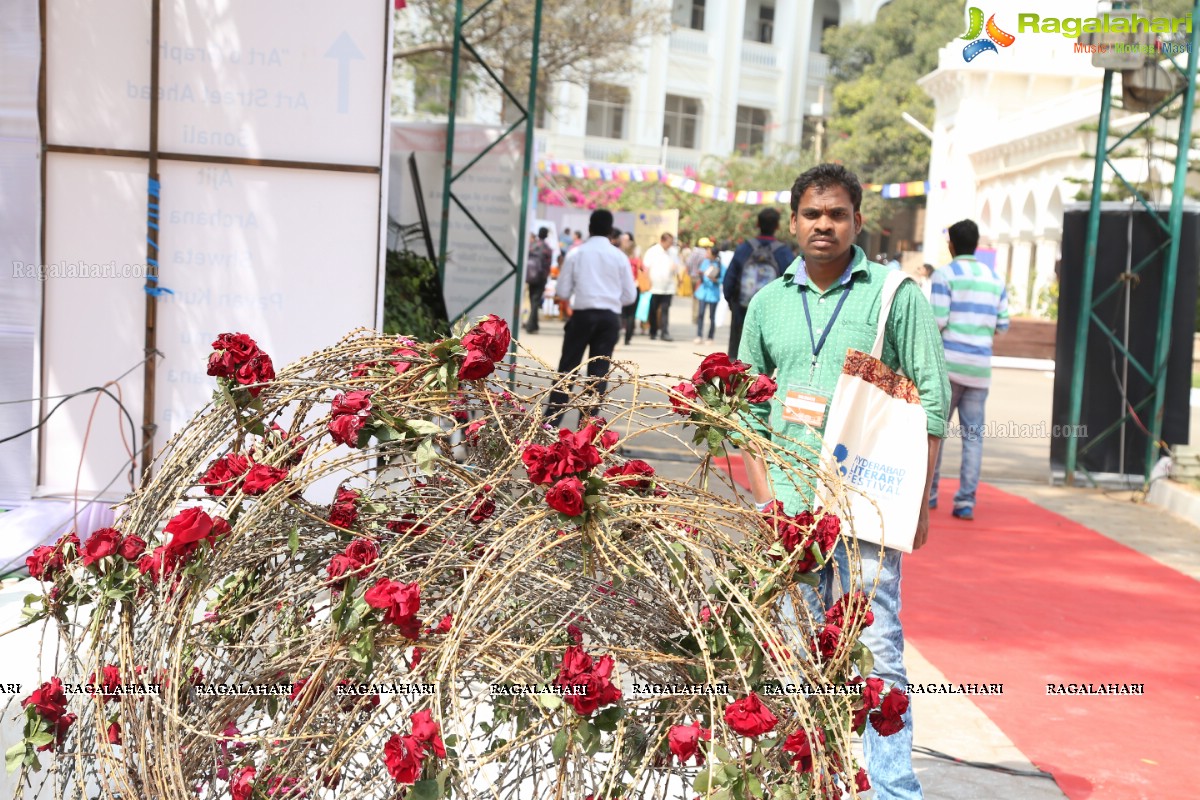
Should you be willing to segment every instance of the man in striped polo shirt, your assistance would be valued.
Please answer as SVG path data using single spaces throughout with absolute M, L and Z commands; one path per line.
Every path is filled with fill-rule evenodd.
M 945 346 L 945 359 L 952 392 L 947 422 L 956 408 L 962 441 L 961 476 L 960 487 L 954 498 L 953 517 L 972 521 L 981 467 L 985 404 L 990 384 L 993 335 L 1007 331 L 1009 324 L 1006 285 L 994 270 L 974 257 L 979 237 L 977 224 L 968 218 L 949 227 L 949 247 L 954 260 L 933 274 L 930 301 Z M 939 451 L 929 502 L 930 508 L 936 508 L 940 475 L 941 455 Z

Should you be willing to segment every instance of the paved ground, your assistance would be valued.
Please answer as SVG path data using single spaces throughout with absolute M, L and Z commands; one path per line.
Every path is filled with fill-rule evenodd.
M 1053 372 L 1005 369 L 996 370 L 987 408 L 989 420 L 1020 434 L 987 439 L 982 479 L 1095 530 L 1193 578 L 1200 579 L 1200 530 L 1183 520 L 1140 502 L 1138 493 L 1050 487 L 1049 457 Z M 1065 797 L 1053 781 L 1037 775 L 1038 770 L 970 700 L 962 696 L 942 695 L 922 697 L 916 729 L 916 747 L 939 751 L 959 759 L 1009 768 L 1026 774 L 1011 775 L 917 753 L 914 758 L 928 798 L 1027 798 L 1034 800 Z M 676 342 L 653 341 L 637 335 L 629 346 L 619 345 L 614 359 L 636 364 L 643 372 L 690 376 L 704 355 L 726 349 L 727 331 L 719 330 L 715 345 L 695 344 L 682 334 L 685 325 L 675 324 Z M 647 451 L 636 455 L 654 457 L 656 467 L 674 477 L 685 478 L 695 464 L 677 444 L 650 439 L 636 444 Z M 561 349 L 562 323 L 547 320 L 537 335 L 524 335 L 521 344 L 542 360 L 555 366 Z M 906 656 L 911 681 L 940 683 L 945 677 L 910 644 Z M 961 444 L 950 439 L 943 461 L 943 474 L 957 476 Z M 1200 415 L 1193 409 L 1193 426 L 1200 425 Z

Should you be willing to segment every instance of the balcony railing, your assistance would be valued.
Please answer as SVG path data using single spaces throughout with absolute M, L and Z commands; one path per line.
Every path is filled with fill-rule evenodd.
M 741 58 L 742 64 L 773 69 L 777 67 L 775 48 L 771 45 L 748 40 L 742 42 Z
M 670 33 L 670 45 L 671 49 L 678 52 L 699 55 L 708 55 L 708 37 L 705 32 L 686 28 L 677 28 Z
M 808 81 L 812 83 L 821 84 L 827 83 L 829 78 L 830 60 L 829 56 L 825 54 L 817 52 L 810 52 L 808 60 Z

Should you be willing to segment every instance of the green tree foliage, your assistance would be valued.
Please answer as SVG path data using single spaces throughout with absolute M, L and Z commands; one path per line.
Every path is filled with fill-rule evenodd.
M 964 3 L 957 0 L 892 0 L 880 10 L 874 23 L 849 24 L 830 29 L 825 35 L 825 52 L 831 54 L 833 101 L 829 130 L 828 157 L 854 170 L 864 182 L 882 183 L 921 180 L 928 174 L 930 146 L 927 138 L 900 118 L 903 110 L 927 125 L 932 123 L 934 103 L 915 82 L 936 68 L 938 50 L 964 31 Z

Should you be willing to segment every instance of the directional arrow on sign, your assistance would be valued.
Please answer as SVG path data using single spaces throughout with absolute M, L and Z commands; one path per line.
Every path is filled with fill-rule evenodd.
M 325 55 L 326 58 L 332 58 L 337 60 L 338 72 L 338 113 L 348 113 L 349 101 L 349 85 L 350 81 L 349 64 L 350 60 L 364 60 L 364 56 L 347 32 L 343 31 L 334 42 Z

